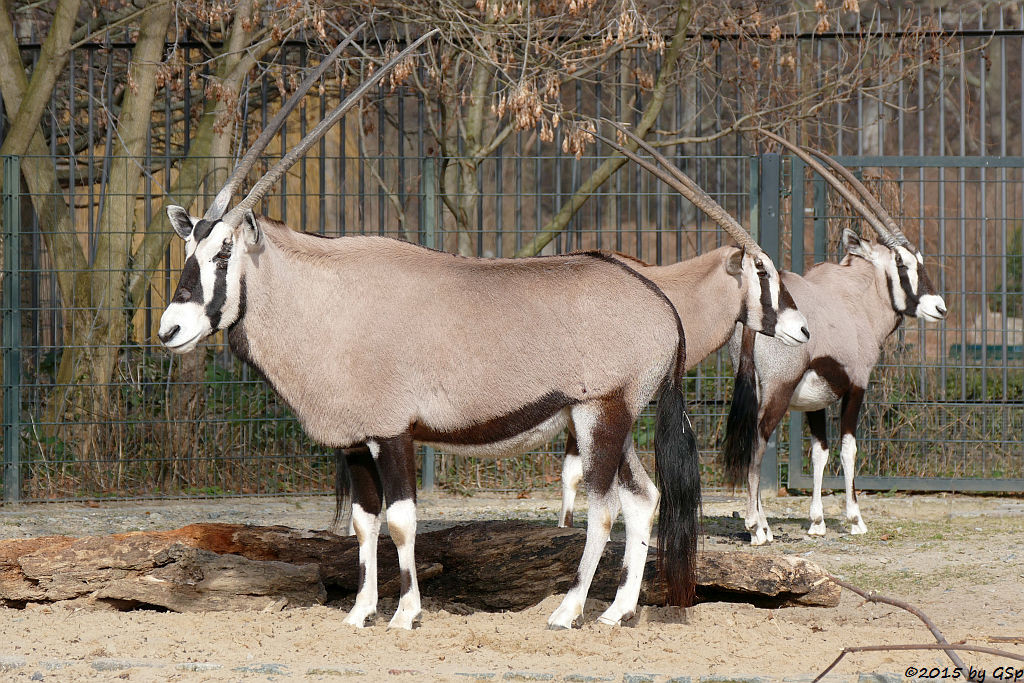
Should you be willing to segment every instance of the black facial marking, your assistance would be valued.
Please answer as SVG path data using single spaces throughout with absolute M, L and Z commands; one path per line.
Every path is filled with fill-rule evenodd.
M 795 302 L 787 288 L 780 278 L 780 284 L 779 305 L 780 311 L 784 311 L 788 309 L 793 309 L 794 311 L 797 307 Z
M 535 401 L 507 414 L 479 423 L 447 431 L 439 430 L 418 422 L 411 425 L 412 438 L 418 441 L 459 445 L 480 445 L 494 443 L 512 438 L 542 423 L 555 415 L 558 411 L 575 404 L 574 400 L 559 391 L 552 391 Z
M 195 226 L 193 230 L 192 237 L 197 244 L 208 236 L 217 222 L 206 219 L 201 219 Z
M 194 301 L 199 302 L 203 301 L 203 294 L 200 273 L 200 269 L 196 257 L 193 255 L 186 260 L 183 270 L 174 294 L 172 298 L 172 303 L 186 303 Z
M 225 260 L 222 267 L 220 262 L 218 262 L 215 272 L 214 290 L 211 299 L 205 307 L 205 312 L 210 321 L 211 326 L 213 330 L 219 329 L 224 305 L 226 301 L 227 279 L 227 264 Z
M 778 315 L 772 303 L 771 297 L 770 282 L 766 272 L 759 274 L 758 284 L 760 288 L 761 320 L 761 328 L 760 333 L 770 336 L 774 336 Z
M 901 287 L 907 300 L 907 304 L 905 308 L 899 312 L 910 316 L 914 316 L 920 299 L 918 292 L 914 292 L 909 279 L 907 266 L 901 265 L 898 269 Z M 895 309 L 895 300 L 893 302 Z

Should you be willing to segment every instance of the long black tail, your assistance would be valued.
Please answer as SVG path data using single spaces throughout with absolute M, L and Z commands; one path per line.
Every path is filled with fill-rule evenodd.
M 756 333 L 744 326 L 742 334 L 741 348 L 737 368 L 733 398 L 726 424 L 726 432 L 721 455 L 727 486 L 740 486 L 747 476 L 751 461 L 755 444 L 759 408 L 756 387 L 756 377 L 754 361 L 754 344 Z
M 658 540 L 657 566 L 668 588 L 668 602 L 672 605 L 689 606 L 695 598 L 697 545 L 701 530 L 701 492 L 699 458 L 694 431 L 687 415 L 684 392 L 685 366 L 685 341 L 680 323 L 676 369 L 664 383 L 658 403 L 655 442 L 656 473 L 660 494 L 657 534 Z
M 348 463 L 347 450 L 343 448 L 335 448 L 335 491 L 336 507 L 331 527 L 336 531 L 340 529 L 339 525 L 343 519 L 351 510 L 351 474 Z

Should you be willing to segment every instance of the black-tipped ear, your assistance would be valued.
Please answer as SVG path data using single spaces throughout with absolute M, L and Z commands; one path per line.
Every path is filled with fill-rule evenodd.
M 182 239 L 187 239 L 192 232 L 194 226 L 198 219 L 194 220 L 192 218 L 184 208 L 174 205 L 167 205 L 166 212 L 175 231 Z
M 245 243 L 251 248 L 259 245 L 262 238 L 262 232 L 258 222 L 252 210 L 248 210 L 244 216 L 242 225 Z
M 736 276 L 742 272 L 742 262 L 744 255 L 744 249 L 738 249 L 731 254 L 727 260 L 726 265 L 727 272 L 731 275 Z
M 851 229 L 845 228 L 842 235 L 842 239 L 846 252 L 853 256 L 858 256 L 872 262 L 874 261 L 874 256 L 870 244 L 864 240 Z

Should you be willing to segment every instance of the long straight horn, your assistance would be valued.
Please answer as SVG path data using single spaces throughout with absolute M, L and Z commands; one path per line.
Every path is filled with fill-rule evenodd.
M 885 245 L 891 248 L 898 244 L 897 238 L 887 230 L 880 220 L 845 184 L 805 150 L 791 142 L 765 129 L 758 129 L 761 134 L 777 142 L 794 153 L 833 186 L 853 208 L 865 218 Z
M 225 216 L 224 222 L 233 227 L 239 225 L 245 213 L 253 208 L 287 170 L 338 121 L 347 113 L 369 89 L 375 86 L 383 77 L 409 54 L 440 30 L 436 28 L 421 36 L 392 59 L 381 67 L 367 80 L 357 88 L 337 107 L 333 110 L 291 150 L 281 159 L 261 178 L 257 181 L 246 197 Z
M 231 175 L 208 208 L 204 216 L 207 220 L 217 220 L 226 212 L 230 201 L 259 156 L 265 149 L 273 137 L 281 127 L 288 116 L 316 81 L 321 77 L 328 67 L 365 27 L 365 22 L 359 25 L 314 69 L 310 72 L 287 101 L 268 123 L 236 166 Z
M 848 169 L 830 156 L 814 148 L 806 148 L 810 153 L 822 160 L 859 192 L 868 205 L 886 224 L 889 230 L 898 241 L 905 245 L 910 243 L 896 222 L 869 189 Z
M 758 253 L 764 251 L 741 225 L 719 204 L 712 198 L 694 181 L 647 142 L 613 121 L 606 121 L 625 136 L 637 143 L 639 147 L 652 156 L 661 166 L 656 165 L 616 142 L 595 133 L 595 135 L 632 161 L 650 172 L 685 197 L 735 239 L 737 243 L 749 252 Z

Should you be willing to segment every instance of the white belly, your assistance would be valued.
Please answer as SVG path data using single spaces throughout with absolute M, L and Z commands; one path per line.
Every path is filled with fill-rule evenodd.
M 790 401 L 790 408 L 799 411 L 814 411 L 823 409 L 832 403 L 838 398 L 829 385 L 822 377 L 812 370 L 805 373 L 795 389 Z
M 496 459 L 516 456 L 543 445 L 551 441 L 567 426 L 570 414 L 568 408 L 560 411 L 543 422 L 509 439 L 488 444 L 466 445 L 424 442 L 423 443 L 448 453 L 457 455 Z

